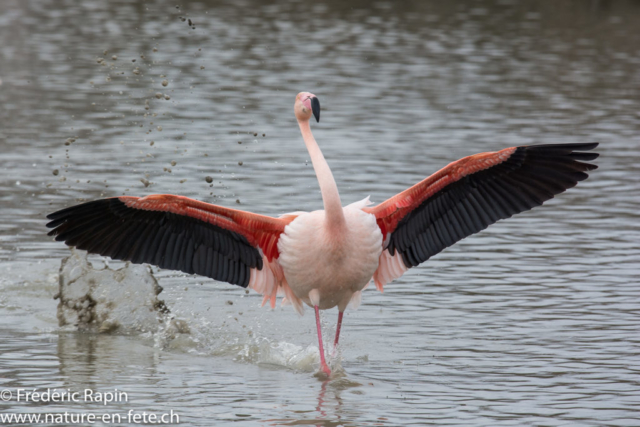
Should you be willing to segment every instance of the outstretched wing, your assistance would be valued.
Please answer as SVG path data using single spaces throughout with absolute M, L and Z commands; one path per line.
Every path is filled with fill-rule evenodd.
M 588 177 L 587 171 L 594 170 L 598 166 L 584 162 L 596 159 L 599 154 L 584 152 L 594 149 L 599 143 L 558 144 L 512 147 L 496 152 L 483 153 L 469 156 L 452 163 L 419 183 L 378 205 L 364 210 L 374 215 L 383 234 L 385 245 L 374 280 L 380 291 L 385 284 L 400 276 L 409 268 L 416 266 L 458 241 L 485 228 L 499 220 L 533 208 L 574 186 Z
M 274 218 L 222 207 L 179 196 L 169 195 L 152 195 L 141 198 L 135 197 L 121 197 L 96 200 L 61 210 L 47 216 L 51 221 L 46 225 L 52 229 L 48 234 L 71 246 L 115 259 L 156 265 L 162 268 L 177 270 L 190 274 L 197 274 L 244 287 L 249 286 L 275 300 L 279 271 L 277 242 L 285 227 L 294 217 Z

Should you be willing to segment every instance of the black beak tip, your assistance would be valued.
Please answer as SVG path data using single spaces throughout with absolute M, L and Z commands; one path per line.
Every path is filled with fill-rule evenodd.
M 315 97 L 311 99 L 311 102 L 312 112 L 318 123 L 320 119 L 320 104 L 318 98 Z

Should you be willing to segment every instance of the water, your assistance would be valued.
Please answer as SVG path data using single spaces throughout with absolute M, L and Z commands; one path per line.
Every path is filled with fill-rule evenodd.
M 222 2 L 51 1 L 31 2 L 5 0 L 0 7 L 0 143 L 4 159 L 0 171 L 0 317 L 0 389 L 125 391 L 128 401 L 47 403 L 0 401 L 0 413 L 154 413 L 178 413 L 181 425 L 461 425 L 465 426 L 526 425 L 640 425 L 639 289 L 640 133 L 640 7 L 634 2 L 411 2 L 283 2 L 267 6 L 258 1 Z M 260 296 L 206 279 L 153 269 L 165 291 L 159 296 L 192 333 L 179 339 L 165 333 L 89 334 L 58 327 L 56 316 L 57 270 L 68 249 L 46 237 L 44 214 L 83 200 L 126 194 L 174 193 L 269 215 L 321 208 L 319 190 L 291 110 L 296 93 L 305 89 L 318 95 L 323 107 L 322 122 L 312 127 L 335 175 L 345 205 L 368 196 L 379 203 L 461 156 L 519 144 L 600 141 L 599 169 L 576 188 L 536 210 L 500 223 L 455 245 L 386 287 L 384 295 L 368 288 L 360 310 L 346 312 L 336 378 L 326 383 L 313 376 L 318 364 L 313 316 L 298 317 L 291 308 L 259 309 Z M 325 336 L 333 335 L 336 310 L 324 313 Z M 178 17 L 192 18 L 195 30 Z

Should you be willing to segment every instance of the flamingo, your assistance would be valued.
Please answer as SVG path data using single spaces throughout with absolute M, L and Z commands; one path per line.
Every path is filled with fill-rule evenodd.
M 123 196 L 97 200 L 66 208 L 48 215 L 50 235 L 70 246 L 113 258 L 196 274 L 252 289 L 263 295 L 262 306 L 268 301 L 274 309 L 277 295 L 284 295 L 282 303 L 291 303 L 298 313 L 303 314 L 303 303 L 315 309 L 321 371 L 330 376 L 331 370 L 325 360 L 319 310 L 339 308 L 334 349 L 338 344 L 344 312 L 348 305 L 358 307 L 363 289 L 373 280 L 377 289 L 382 292 L 385 285 L 444 249 L 500 220 L 540 205 L 588 177 L 587 173 L 598 166 L 586 162 L 599 157 L 592 151 L 599 143 L 554 144 L 521 146 L 468 156 L 452 163 L 406 190 L 373 207 L 367 199 L 343 207 L 333 175 L 311 131 L 310 122 L 312 114 L 319 123 L 320 104 L 316 95 L 302 91 L 295 97 L 294 112 L 320 186 L 324 209 L 311 212 L 296 212 L 275 218 L 207 203 L 177 195 L 158 194 L 141 197 Z

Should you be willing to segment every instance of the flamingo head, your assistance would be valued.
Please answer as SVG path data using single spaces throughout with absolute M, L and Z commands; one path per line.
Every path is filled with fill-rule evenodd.
M 311 117 L 312 113 L 316 119 L 319 123 L 320 115 L 320 104 L 318 98 L 314 94 L 307 92 L 302 92 L 297 95 L 296 100 L 294 106 L 294 111 L 297 119 L 301 121 L 308 121 Z

